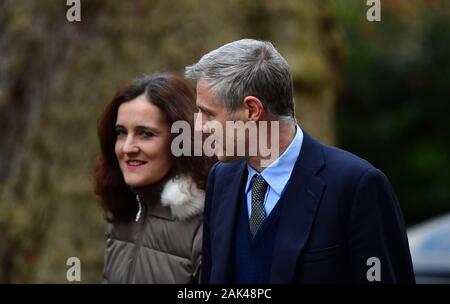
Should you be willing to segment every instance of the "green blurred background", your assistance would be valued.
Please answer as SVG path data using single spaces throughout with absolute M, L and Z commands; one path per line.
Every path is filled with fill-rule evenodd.
M 294 79 L 297 117 L 301 126 L 324 142 L 344 148 L 365 158 L 387 174 L 396 190 L 408 226 L 450 210 L 450 129 L 447 117 L 450 110 L 450 0 L 381 0 L 381 22 L 368 22 L 366 0 L 283 0 L 245 1 L 149 0 L 119 1 L 81 0 L 81 22 L 68 22 L 66 0 L 0 0 L 0 283 L 66 283 L 67 259 L 73 256 L 81 258 L 82 283 L 98 283 L 101 279 L 105 237 L 103 215 L 93 191 L 93 165 L 98 149 L 96 134 L 97 119 L 119 85 L 139 75 L 156 71 L 169 71 L 182 74 L 185 66 L 198 60 L 201 55 L 228 42 L 246 37 L 270 40 L 289 61 Z

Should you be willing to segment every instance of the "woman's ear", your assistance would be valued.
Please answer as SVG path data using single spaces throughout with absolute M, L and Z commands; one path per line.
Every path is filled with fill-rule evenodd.
M 246 117 L 245 118 L 249 121 L 259 121 L 263 115 L 265 111 L 261 101 L 258 98 L 254 96 L 246 96 L 243 101 L 245 109 L 245 113 Z

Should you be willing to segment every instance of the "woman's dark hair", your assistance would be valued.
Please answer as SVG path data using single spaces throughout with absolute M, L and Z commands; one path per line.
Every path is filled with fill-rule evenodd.
M 115 153 L 116 132 L 115 127 L 119 106 L 144 94 L 152 104 L 158 107 L 164 114 L 169 127 L 176 121 L 187 121 L 191 126 L 191 139 L 193 139 L 194 114 L 196 110 L 194 90 L 186 81 L 176 75 L 164 73 L 157 73 L 138 78 L 119 89 L 112 100 L 106 107 L 98 123 L 98 136 L 100 144 L 100 153 L 96 160 L 95 171 L 95 193 L 99 196 L 108 221 L 123 222 L 131 220 L 137 212 L 137 206 L 135 194 L 125 182 Z M 215 160 L 204 156 L 194 156 L 193 150 L 190 156 L 174 157 L 170 173 L 162 180 L 166 182 L 167 178 L 183 174 L 191 177 L 199 189 L 205 189 L 208 172 L 210 167 Z M 176 137 L 177 133 L 171 133 L 172 140 Z

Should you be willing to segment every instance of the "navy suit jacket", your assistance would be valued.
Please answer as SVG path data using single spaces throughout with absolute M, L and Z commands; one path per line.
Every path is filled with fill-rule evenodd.
M 379 283 L 380 281 L 370 281 L 378 274 L 382 283 L 415 283 L 409 247 L 402 213 L 395 194 L 386 176 L 366 161 L 348 152 L 322 144 L 304 132 L 302 148 L 284 192 L 278 203 L 282 203 L 280 219 L 273 252 L 269 283 Z M 242 190 L 247 173 L 245 160 L 232 163 L 216 163 L 211 170 L 208 179 L 205 203 L 203 234 L 203 249 L 201 283 L 232 283 L 234 262 L 233 257 L 234 238 Z M 374 262 L 373 257 L 379 259 Z

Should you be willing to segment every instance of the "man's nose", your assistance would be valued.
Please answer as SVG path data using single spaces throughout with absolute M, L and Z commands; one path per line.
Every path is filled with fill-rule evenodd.
M 204 124 L 203 122 L 202 115 L 201 113 L 195 113 L 195 117 L 194 130 L 197 132 L 203 132 L 203 128 Z

